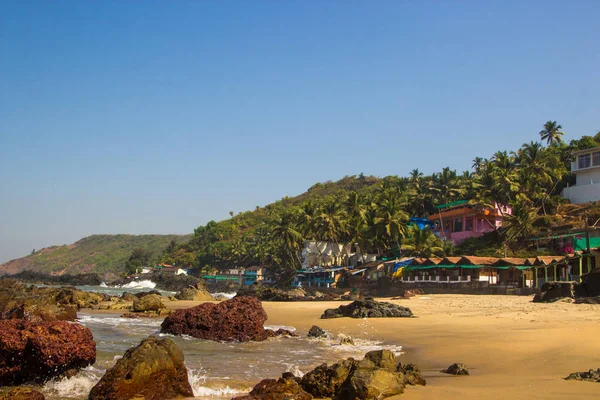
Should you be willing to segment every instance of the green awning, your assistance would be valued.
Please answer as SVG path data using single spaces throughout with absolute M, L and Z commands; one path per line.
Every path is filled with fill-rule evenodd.
M 574 237 L 574 249 L 578 251 L 582 251 L 587 249 L 587 245 L 586 238 L 584 237 L 580 238 Z M 600 246 L 600 237 L 590 237 L 589 240 L 591 249 L 599 248 Z
M 477 269 L 486 268 L 486 266 L 478 265 L 459 265 L 459 267 L 466 269 Z
M 511 268 L 513 268 L 519 270 L 527 270 L 533 268 L 532 266 L 496 266 L 498 267 L 493 267 L 493 268 L 501 270 L 507 270 Z
M 449 203 L 436 206 L 434 207 L 437 209 L 442 209 L 456 206 L 461 205 L 468 203 L 468 200 L 459 200 L 457 201 L 456 201 Z

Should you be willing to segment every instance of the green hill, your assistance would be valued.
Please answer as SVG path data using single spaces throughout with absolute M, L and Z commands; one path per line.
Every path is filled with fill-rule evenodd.
M 73 274 L 95 272 L 102 276 L 115 277 L 123 272 L 127 261 L 134 249 L 141 248 L 148 251 L 156 258 L 167 248 L 172 241 L 179 243 L 188 241 L 191 235 L 132 235 L 118 234 L 116 235 L 92 235 L 69 245 L 47 247 L 38 251 L 31 255 L 6 262 L 0 266 L 0 273 L 13 274 L 25 270 L 31 270 L 51 274 Z

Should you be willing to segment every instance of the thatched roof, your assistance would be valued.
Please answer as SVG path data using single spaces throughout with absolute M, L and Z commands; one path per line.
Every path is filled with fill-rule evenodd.
M 537 256 L 533 265 L 546 266 L 553 264 L 564 262 L 566 257 L 562 256 Z
M 463 258 L 461 257 L 446 257 L 442 259 L 438 264 L 447 265 L 453 265 L 458 264 L 458 262 Z
M 499 258 L 493 257 L 489 257 L 467 256 L 463 256 L 465 257 L 461 257 L 457 264 L 464 265 L 481 265 L 490 266 L 497 262 Z
M 522 266 L 526 265 L 526 263 L 527 259 L 523 258 L 519 258 L 510 257 L 506 258 L 503 258 L 499 259 L 495 264 L 494 262 L 494 266 Z

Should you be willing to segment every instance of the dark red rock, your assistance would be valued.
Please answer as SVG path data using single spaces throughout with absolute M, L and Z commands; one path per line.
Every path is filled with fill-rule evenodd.
M 43 382 L 54 377 L 64 375 L 69 376 L 75 373 L 80 369 L 94 363 L 96 356 L 96 347 L 91 331 L 87 328 L 80 324 L 61 321 L 35 323 L 23 320 L 1 320 L 0 325 L 0 386 L 9 385 L 17 385 L 28 382 Z
M 180 348 L 169 338 L 160 339 L 154 336 L 150 336 L 135 347 L 128 349 L 124 355 L 101 379 L 92 389 L 87 400 L 126 400 L 136 398 L 142 398 L 146 400 L 161 400 L 185 397 L 193 397 L 193 392 L 188 379 L 187 370 L 184 364 L 184 355 Z
M 278 333 L 264 329 L 264 323 L 267 319 L 267 315 L 258 299 L 254 297 L 242 296 L 218 303 L 204 303 L 192 308 L 173 311 L 163 322 L 161 326 L 161 333 L 168 333 L 178 335 L 189 335 L 196 338 L 218 341 L 238 341 L 242 342 L 253 341 L 262 341 L 272 336 L 276 336 Z

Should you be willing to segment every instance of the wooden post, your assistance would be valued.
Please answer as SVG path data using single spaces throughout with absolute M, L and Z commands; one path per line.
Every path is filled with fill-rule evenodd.
M 536 267 L 534 267 L 535 275 L 534 274 L 534 279 L 535 287 L 538 288 L 539 288 L 538 270 L 538 268 Z
M 588 254 L 587 269 L 587 273 L 590 273 L 592 269 L 591 266 L 591 253 Z
M 548 280 L 547 270 L 548 266 L 545 266 L 544 268 L 545 280 L 545 284 Z
M 553 267 L 554 273 L 554 281 L 559 281 L 559 279 L 557 279 L 557 272 L 556 265 L 555 263 Z

